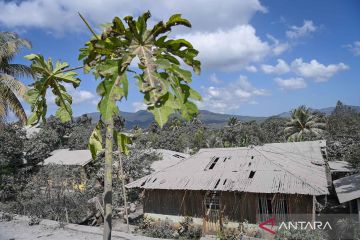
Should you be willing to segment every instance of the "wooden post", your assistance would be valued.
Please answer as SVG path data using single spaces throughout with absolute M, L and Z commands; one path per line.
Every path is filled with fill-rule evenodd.
M 357 201 L 357 209 L 359 221 L 360 224 L 360 198 L 358 198 Z
M 315 222 L 316 219 L 315 218 L 316 202 L 316 198 L 317 197 L 313 196 L 313 200 L 312 213 L 312 222 Z

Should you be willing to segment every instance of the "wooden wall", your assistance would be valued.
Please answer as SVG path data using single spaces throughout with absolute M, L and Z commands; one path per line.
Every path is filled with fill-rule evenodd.
M 288 207 L 288 214 L 312 214 L 312 196 L 292 194 L 264 194 L 250 193 L 228 192 L 220 192 L 220 207 L 223 212 L 224 217 L 233 222 L 242 222 L 246 220 L 250 223 L 254 223 L 259 222 L 258 216 L 259 210 L 258 198 L 261 197 L 271 198 L 275 202 L 279 199 L 286 199 Z M 145 213 L 153 213 L 167 215 L 184 216 L 188 216 L 200 218 L 204 218 L 204 200 L 206 191 L 195 191 L 173 190 L 145 190 L 144 195 L 143 204 Z

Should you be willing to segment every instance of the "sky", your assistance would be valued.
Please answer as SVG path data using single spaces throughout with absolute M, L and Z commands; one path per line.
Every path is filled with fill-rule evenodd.
M 79 50 L 92 35 L 78 16 L 78 12 L 82 13 L 100 33 L 102 23 L 110 22 L 114 16 L 124 17 L 128 15 L 136 16 L 150 9 L 152 16 L 152 23 L 169 18 L 172 14 L 179 13 L 192 22 L 192 28 L 178 27 L 169 37 L 186 38 L 200 51 L 198 57 L 202 64 L 202 73 L 198 76 L 194 74 L 192 86 L 202 95 L 203 101 L 198 103 L 199 108 L 220 113 L 257 116 L 269 116 L 288 111 L 300 105 L 305 105 L 312 108 L 321 108 L 334 106 L 338 100 L 350 105 L 360 105 L 360 0 L 285 0 L 279 1 L 261 0 L 194 0 L 190 1 L 170 0 L 43 0 L 8 1 L 0 0 L 0 31 L 12 31 L 31 41 L 32 49 L 23 49 L 14 60 L 14 63 L 30 64 L 23 56 L 30 53 L 38 53 L 55 60 L 59 59 L 67 62 L 73 67 L 81 66 L 82 62 L 77 60 Z M 82 81 L 79 89 L 68 89 L 74 96 L 73 110 L 75 115 L 96 111 L 96 104 L 99 99 L 95 91 L 97 83 L 93 76 L 79 71 L 79 76 Z M 137 88 L 134 77 L 129 76 L 131 82 L 128 100 L 119 104 L 121 111 L 133 112 L 144 108 L 143 97 Z M 20 79 L 27 84 L 31 83 L 32 79 Z M 55 108 L 54 104 L 50 103 L 50 114 Z

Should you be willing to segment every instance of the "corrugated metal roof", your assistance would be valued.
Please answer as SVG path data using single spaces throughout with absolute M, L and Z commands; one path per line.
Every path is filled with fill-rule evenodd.
M 90 162 L 92 158 L 91 153 L 89 150 L 75 150 L 71 151 L 68 149 L 59 149 L 50 153 L 51 156 L 46 159 L 41 163 L 38 165 L 47 165 L 52 164 L 65 165 L 84 166 Z
M 227 148 L 201 149 L 198 153 L 179 163 L 163 170 L 144 177 L 127 185 L 128 188 L 140 187 L 146 189 L 168 189 L 207 190 L 232 191 L 267 193 L 283 193 L 317 195 L 328 194 L 327 182 L 325 164 L 320 148 L 326 145 L 326 141 L 308 141 L 310 142 L 280 143 L 266 144 L 262 146 L 258 146 L 237 148 Z
M 360 198 L 360 173 L 352 175 L 342 178 L 338 179 L 334 181 L 333 182 L 340 204 L 341 203 L 350 201 L 354 199 Z
M 182 153 L 174 151 L 162 149 L 154 149 L 155 152 L 159 154 L 162 158 L 162 159 L 158 161 L 154 161 L 151 165 L 151 168 L 156 172 L 177 164 L 190 156 L 189 154 Z
M 331 172 L 335 173 L 340 172 L 352 172 L 356 171 L 348 162 L 344 161 L 330 161 L 328 162 Z

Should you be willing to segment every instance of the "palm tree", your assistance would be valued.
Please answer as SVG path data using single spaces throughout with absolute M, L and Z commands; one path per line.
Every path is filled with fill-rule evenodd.
M 32 76 L 30 68 L 24 65 L 20 64 L 12 64 L 11 62 L 17 53 L 19 52 L 20 48 L 24 47 L 31 48 L 30 42 L 24 39 L 19 38 L 16 33 L 6 32 L 0 32 L 0 121 L 2 121 L 8 116 L 9 110 L 13 112 L 16 116 L 22 123 L 26 123 L 27 119 L 25 112 L 18 97 L 22 97 L 25 93 L 28 88 L 16 78 L 24 76 Z
M 312 137 L 310 136 L 320 137 L 324 134 L 326 126 L 325 119 L 319 114 L 315 114 L 308 108 L 301 106 L 291 111 L 291 116 L 290 120 L 286 123 L 286 127 L 284 130 L 284 132 L 288 141 L 302 141 L 306 137 Z
M 231 127 L 232 126 L 236 126 L 242 123 L 240 121 L 237 117 L 230 117 L 227 123 L 227 126 Z

